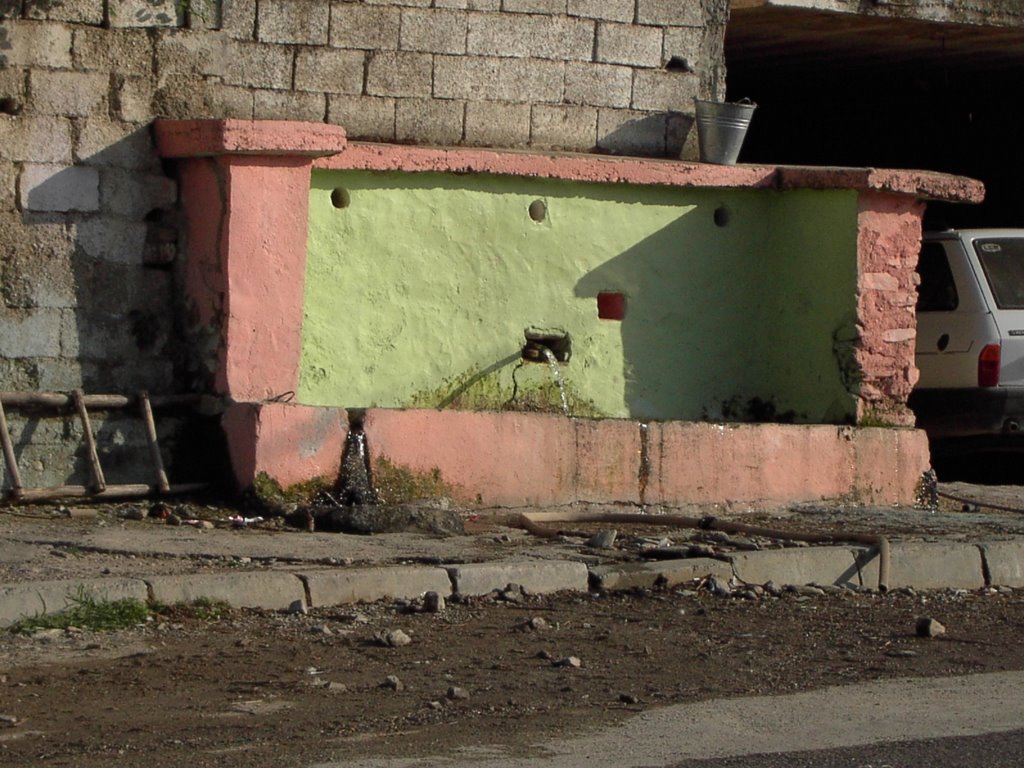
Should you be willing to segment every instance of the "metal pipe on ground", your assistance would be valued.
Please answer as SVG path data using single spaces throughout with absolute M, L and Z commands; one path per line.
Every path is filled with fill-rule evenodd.
M 677 515 L 652 515 L 633 513 L 614 513 L 610 514 L 567 512 L 535 512 L 531 513 L 520 513 L 513 523 L 534 535 L 545 538 L 553 538 L 559 535 L 559 530 L 546 527 L 541 523 L 571 522 L 576 523 L 590 522 L 670 526 L 720 531 L 726 533 L 751 535 L 813 543 L 859 543 L 875 547 L 879 558 L 879 571 L 878 588 L 881 593 L 887 591 L 889 582 L 890 560 L 890 549 L 888 539 L 881 535 L 857 533 L 839 534 L 827 534 L 780 530 L 722 520 L 712 516 L 696 517 Z

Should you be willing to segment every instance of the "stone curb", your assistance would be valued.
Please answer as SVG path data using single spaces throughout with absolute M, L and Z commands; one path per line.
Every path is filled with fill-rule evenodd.
M 446 596 L 452 593 L 452 583 L 446 570 L 440 567 L 417 566 L 361 568 L 303 573 L 298 576 L 305 582 L 311 608 L 360 602 L 369 602 L 389 598 L 413 599 L 428 591 L 434 591 Z
M 96 579 L 62 580 L 0 585 L 0 627 L 9 626 L 22 619 L 44 614 L 58 612 L 72 605 L 74 596 L 84 592 L 101 599 L 111 600 L 136 599 L 145 602 L 150 595 L 145 580 L 129 578 L 102 578 Z
M 733 576 L 748 583 L 843 585 L 876 587 L 878 574 L 878 557 L 868 548 L 838 546 L 749 552 L 734 554 L 731 563 L 708 558 L 698 558 L 587 567 L 583 562 L 563 560 L 531 560 L 435 566 L 392 566 L 323 570 L 259 572 L 255 571 L 118 578 L 84 579 L 0 585 L 0 628 L 24 618 L 65 609 L 82 589 L 103 599 L 151 599 L 165 604 L 188 603 L 200 598 L 223 601 L 233 606 L 281 610 L 310 606 L 320 607 L 392 598 L 413 599 L 430 590 L 443 594 L 483 595 L 515 582 L 536 595 L 562 591 L 586 592 L 591 585 L 608 591 L 671 586 L 707 576 L 726 580 Z M 1024 587 L 1024 540 L 974 543 L 893 543 L 890 588 L 911 587 L 918 589 L 958 588 L 975 589 L 990 586 Z

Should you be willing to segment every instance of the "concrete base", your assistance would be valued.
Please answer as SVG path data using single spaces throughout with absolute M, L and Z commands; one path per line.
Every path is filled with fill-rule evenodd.
M 583 420 L 547 414 L 375 409 L 367 411 L 364 424 L 373 472 L 383 467 L 426 479 L 462 504 L 486 506 L 551 506 L 578 502 L 679 505 L 696 504 L 767 508 L 800 502 L 838 500 L 877 504 L 912 505 L 922 473 L 930 467 L 926 435 L 919 430 L 802 425 L 760 424 L 731 425 L 679 422 L 644 424 L 628 420 Z M 333 478 L 338 472 L 347 424 L 345 413 L 338 409 L 268 403 L 232 405 L 224 420 L 239 487 L 250 487 L 262 472 L 285 487 L 317 477 Z

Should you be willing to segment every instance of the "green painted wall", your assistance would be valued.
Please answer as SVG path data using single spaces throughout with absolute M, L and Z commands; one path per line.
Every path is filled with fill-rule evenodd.
M 856 193 L 687 190 L 487 176 L 318 171 L 313 174 L 299 401 L 308 404 L 345 406 L 561 409 L 549 366 L 518 363 L 526 326 L 562 328 L 572 336 L 573 358 L 559 369 L 568 389 L 573 414 L 660 419 L 777 418 L 789 410 L 797 421 L 845 421 L 854 413 L 832 351 L 833 332 L 855 315 Z M 596 295 L 601 290 L 627 294 L 627 316 L 622 322 L 597 319 Z M 537 199 L 547 204 L 547 218 L 536 223 L 528 212 Z M 345 206 L 332 205 L 332 191 L 344 189 Z M 717 226 L 714 210 L 725 209 L 729 222 Z

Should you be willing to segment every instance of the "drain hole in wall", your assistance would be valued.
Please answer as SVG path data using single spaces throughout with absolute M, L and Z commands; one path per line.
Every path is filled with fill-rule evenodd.
M 530 218 L 535 222 L 542 222 L 545 220 L 547 212 L 547 207 L 543 200 L 535 200 L 530 204 L 528 209 Z
M 22 106 L 20 100 L 12 97 L 6 97 L 4 98 L 0 98 L 0 113 L 4 114 L 15 115 L 21 114 Z
M 713 216 L 714 223 L 719 227 L 724 227 L 729 223 L 730 217 L 730 211 L 723 205 L 715 209 Z
M 334 207 L 340 209 L 347 208 L 350 203 L 350 196 L 347 190 L 339 187 L 334 189 L 331 193 L 331 202 Z

